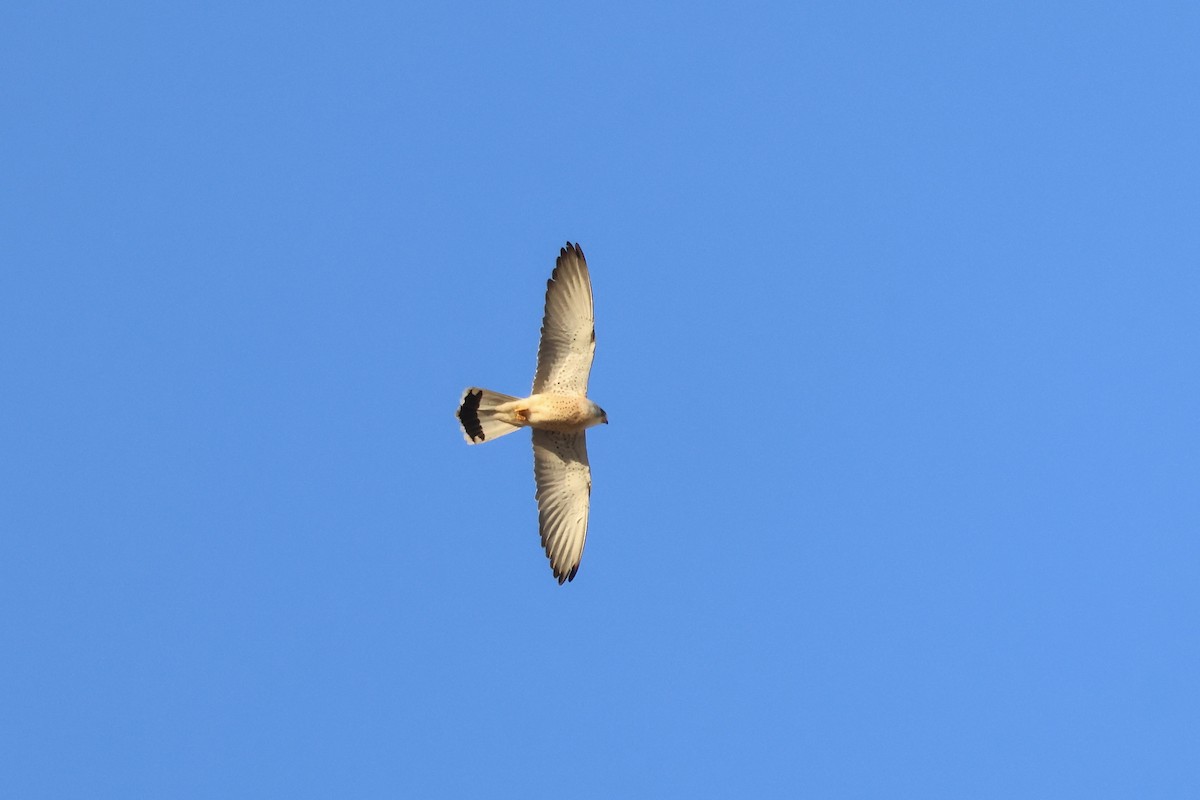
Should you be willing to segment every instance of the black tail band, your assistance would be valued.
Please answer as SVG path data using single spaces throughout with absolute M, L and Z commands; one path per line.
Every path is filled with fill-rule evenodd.
M 472 442 L 481 442 L 486 439 L 480 422 L 478 410 L 483 394 L 482 389 L 474 392 L 467 390 L 457 414 L 465 432 L 470 438 Z

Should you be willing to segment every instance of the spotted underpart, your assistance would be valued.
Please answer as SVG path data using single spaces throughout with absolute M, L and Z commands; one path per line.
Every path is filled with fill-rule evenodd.
M 481 390 L 473 392 L 469 391 L 465 393 L 462 403 L 457 413 L 458 417 L 462 424 L 464 430 L 473 442 L 481 442 L 486 439 L 479 419 L 478 411 L 483 394 Z

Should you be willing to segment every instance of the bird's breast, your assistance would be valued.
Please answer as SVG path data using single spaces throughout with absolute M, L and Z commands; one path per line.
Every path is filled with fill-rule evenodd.
M 526 406 L 528 424 L 532 427 L 561 432 L 573 432 L 583 430 L 598 422 L 592 415 L 592 405 L 585 397 L 574 395 L 547 394 L 534 394 L 528 398 Z

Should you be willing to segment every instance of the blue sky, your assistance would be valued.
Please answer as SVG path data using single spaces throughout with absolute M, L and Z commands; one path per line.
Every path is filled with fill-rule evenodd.
M 0 795 L 19 798 L 442 797 L 1195 798 L 1200 790 L 1200 492 L 1200 54 L 1195 4 L 422 4 L 8 4 L 0 14 L 3 157 L 0 161 L 0 634 Z M 559 588 L 539 548 L 528 436 L 467 448 L 452 414 L 465 385 L 522 393 L 532 379 L 545 279 L 564 241 L 580 241 L 592 266 L 599 345 L 590 389 L 613 423 L 588 435 L 594 483 L 590 537 L 577 580 Z

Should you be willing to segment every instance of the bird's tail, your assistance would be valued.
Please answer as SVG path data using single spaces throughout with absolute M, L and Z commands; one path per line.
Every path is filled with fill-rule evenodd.
M 518 398 L 481 388 L 471 387 L 464 391 L 456 415 L 460 422 L 466 441 L 471 445 L 495 439 L 517 430 L 521 427 L 505 421 L 500 417 L 511 415 L 497 411 L 499 406 L 517 400 Z

